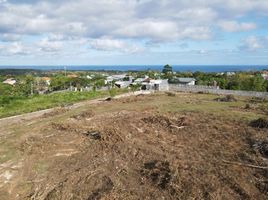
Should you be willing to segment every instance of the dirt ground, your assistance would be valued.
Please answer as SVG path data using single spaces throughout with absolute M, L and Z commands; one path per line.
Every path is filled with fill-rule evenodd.
M 267 119 L 268 101 L 254 102 L 249 98 L 237 98 L 237 102 L 221 102 L 215 101 L 216 95 L 178 93 L 174 95 L 158 94 L 142 95 L 84 105 L 71 109 L 57 110 L 29 119 L 21 119 L 18 124 L 11 121 L 0 121 L 0 200 L 7 200 L 84 200 L 103 199 L 101 200 L 122 199 L 223 199 L 229 200 L 242 199 L 268 199 L 268 129 L 251 127 L 250 122 L 259 118 Z M 251 107 L 244 108 L 248 103 Z

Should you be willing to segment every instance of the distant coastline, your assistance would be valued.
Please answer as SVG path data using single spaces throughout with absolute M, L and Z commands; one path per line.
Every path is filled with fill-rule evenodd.
M 60 66 L 41 66 L 35 65 L 37 66 L 0 66 L 0 69 L 20 69 L 43 70 L 64 70 L 65 66 L 67 70 L 76 71 L 129 71 L 143 71 L 150 70 L 161 71 L 163 67 L 163 65 L 94 65 L 68 66 L 64 65 Z M 174 71 L 189 72 L 201 71 L 202 72 L 217 72 L 238 71 L 253 71 L 268 70 L 268 65 L 172 65 Z

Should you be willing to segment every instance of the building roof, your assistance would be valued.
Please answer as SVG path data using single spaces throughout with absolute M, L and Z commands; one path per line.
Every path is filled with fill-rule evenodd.
M 121 74 L 117 75 L 114 75 L 110 76 L 113 77 L 115 79 L 122 79 L 126 77 L 126 74 Z
M 49 77 L 41 77 L 41 80 L 46 81 L 50 81 L 52 79 Z
M 5 79 L 7 80 L 3 81 L 4 84 L 8 84 L 13 85 L 16 83 L 16 80 L 12 78 L 8 78 L 10 79 Z
M 196 81 L 196 79 L 192 78 L 177 78 L 178 81 L 184 83 L 188 83 L 194 81 Z
M 150 79 L 149 81 L 145 81 L 141 84 L 144 85 L 157 84 L 168 83 L 168 80 L 166 79 L 160 79 L 154 80 L 156 79 Z
M 75 78 L 79 77 L 75 74 L 71 74 L 66 76 L 69 78 Z

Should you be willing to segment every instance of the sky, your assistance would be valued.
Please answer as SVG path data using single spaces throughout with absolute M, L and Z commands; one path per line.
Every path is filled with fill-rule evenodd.
M 0 65 L 116 65 L 159 65 L 163 64 L 190 65 L 268 65 L 268 0 L 0 0 Z

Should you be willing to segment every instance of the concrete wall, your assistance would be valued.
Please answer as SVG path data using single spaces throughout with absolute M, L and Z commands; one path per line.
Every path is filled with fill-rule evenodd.
M 217 89 L 216 87 L 210 86 L 197 86 L 199 85 L 193 86 L 182 86 L 174 84 L 169 84 L 169 90 L 172 91 L 191 92 L 197 93 L 200 92 L 215 94 L 226 95 L 231 95 L 244 96 L 257 97 L 268 98 L 268 92 L 261 92 L 249 91 L 231 90 L 227 90 Z
M 169 89 L 169 87 L 168 80 L 162 80 L 161 84 L 159 86 L 159 90 L 162 91 L 168 91 Z

